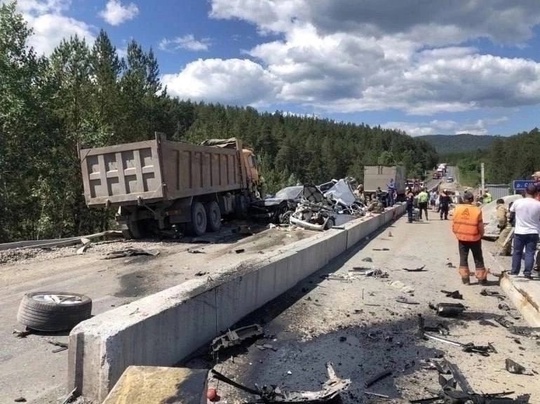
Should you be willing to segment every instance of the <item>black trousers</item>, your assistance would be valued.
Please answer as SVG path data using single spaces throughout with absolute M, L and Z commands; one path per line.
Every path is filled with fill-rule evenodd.
M 422 212 L 425 212 L 425 218 L 428 219 L 428 202 L 419 202 L 418 207 L 419 205 L 419 218 L 422 219 Z
M 440 216 L 441 220 L 442 219 L 444 215 L 445 220 L 446 219 L 448 219 L 449 207 L 449 205 L 444 204 L 439 206 Z
M 476 269 L 485 268 L 482 250 L 481 244 L 481 240 L 471 242 L 458 240 L 459 253 L 460 259 L 460 267 L 468 267 L 468 261 L 469 251 L 473 252 L 472 253 Z

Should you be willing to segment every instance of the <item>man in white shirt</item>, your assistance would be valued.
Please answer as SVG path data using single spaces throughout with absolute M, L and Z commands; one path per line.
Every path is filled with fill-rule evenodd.
M 532 271 L 534 264 L 534 257 L 540 233 L 540 202 L 535 198 L 538 192 L 535 184 L 530 184 L 526 189 L 524 198 L 515 201 L 510 209 L 510 213 L 515 222 L 513 246 L 512 266 L 511 275 L 519 275 L 521 267 L 521 260 L 523 256 L 523 250 L 525 250 L 524 265 L 524 277 L 528 279 L 532 279 Z

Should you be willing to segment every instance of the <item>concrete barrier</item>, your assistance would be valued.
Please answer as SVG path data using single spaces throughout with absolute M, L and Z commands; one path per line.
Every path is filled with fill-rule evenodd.
M 68 371 L 68 391 L 74 388 L 86 397 L 101 403 L 129 365 L 149 366 L 169 366 L 181 361 L 247 315 L 285 292 L 379 228 L 404 212 L 404 206 L 397 206 L 382 214 L 366 219 L 360 219 L 347 224 L 344 230 L 330 230 L 288 246 L 286 252 L 278 252 L 255 265 L 241 265 L 223 269 L 205 279 L 195 279 L 99 315 L 80 324 L 73 329 L 69 336 Z

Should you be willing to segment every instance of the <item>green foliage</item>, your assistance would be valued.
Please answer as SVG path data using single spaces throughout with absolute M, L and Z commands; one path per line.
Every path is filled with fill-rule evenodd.
M 481 135 L 483 136 L 466 134 L 461 134 L 459 135 L 431 135 L 419 136 L 418 139 L 424 140 L 433 146 L 438 154 L 466 153 L 472 150 L 485 150 L 489 149 L 494 141 L 500 138 L 499 136 Z
M 178 100 L 169 96 L 161 84 L 158 63 L 151 49 L 147 51 L 134 40 L 129 43 L 125 60 L 119 57 L 106 32 L 102 30 L 92 45 L 76 36 L 64 40 L 48 58 L 38 57 L 27 44 L 31 32 L 12 2 L 0 4 L 0 242 L 22 239 L 61 237 L 103 230 L 110 227 L 113 211 L 89 210 L 85 205 L 77 150 L 79 146 L 94 147 L 150 139 L 156 131 L 164 133 L 174 140 L 197 142 L 210 138 L 238 137 L 258 154 L 267 192 L 274 192 L 285 186 L 301 183 L 319 183 L 348 176 L 362 180 L 364 165 L 404 163 L 413 176 L 435 165 L 438 159 L 435 149 L 425 141 L 411 138 L 402 132 L 317 118 L 292 116 L 279 112 L 262 114 L 250 107 L 235 107 Z

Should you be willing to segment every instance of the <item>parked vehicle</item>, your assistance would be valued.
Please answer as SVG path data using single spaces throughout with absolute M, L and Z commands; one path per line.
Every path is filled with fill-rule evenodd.
M 377 190 L 378 186 L 385 194 L 387 191 L 387 185 L 393 178 L 397 193 L 397 200 L 401 200 L 405 194 L 406 183 L 405 168 L 404 166 L 364 166 L 364 192 L 366 196 L 373 196 Z
M 235 138 L 209 140 L 200 145 L 169 141 L 162 135 L 157 135 L 154 140 L 89 149 L 83 148 L 79 150 L 86 203 L 89 207 L 118 207 L 116 220 L 127 238 L 141 238 L 149 234 L 175 228 L 192 235 L 201 235 L 208 231 L 219 231 L 223 215 L 242 215 L 246 213 L 252 201 L 260 196 L 260 177 L 253 151 L 242 147 L 241 141 Z

